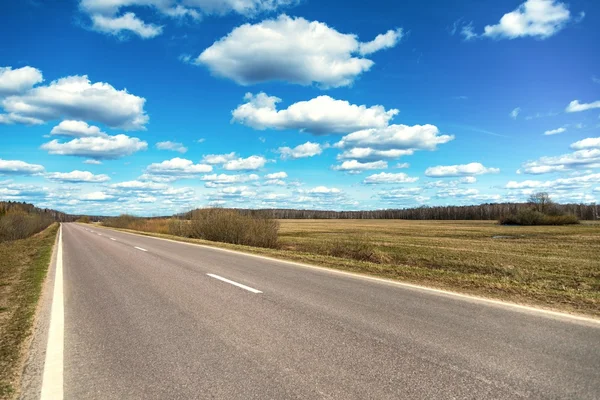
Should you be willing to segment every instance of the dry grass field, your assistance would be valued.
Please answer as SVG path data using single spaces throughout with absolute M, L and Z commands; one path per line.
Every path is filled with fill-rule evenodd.
M 228 248 L 285 259 L 384 277 L 434 287 L 564 311 L 600 316 L 600 222 L 566 226 L 502 226 L 493 221 L 419 221 L 397 220 L 280 220 L 279 246 L 276 250 L 191 239 L 156 233 L 152 235 Z

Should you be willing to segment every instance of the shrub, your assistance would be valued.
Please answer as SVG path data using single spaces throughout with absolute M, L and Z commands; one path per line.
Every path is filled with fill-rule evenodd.
M 0 242 L 5 241 L 23 239 L 40 232 L 50 226 L 54 221 L 49 215 L 33 213 L 29 213 L 19 210 L 10 210 L 0 217 Z
M 384 255 L 380 252 L 369 238 L 364 236 L 352 236 L 348 239 L 341 239 L 331 242 L 327 247 L 327 254 L 335 257 L 346 258 L 360 261 L 364 261 L 376 263 L 381 263 L 386 261 Z
M 278 245 L 278 237 L 279 223 L 275 220 L 270 218 L 259 216 L 242 215 L 238 210 L 218 209 L 193 210 L 187 233 L 189 237 L 198 238 L 214 241 L 268 248 L 276 248 Z M 181 225 L 175 228 L 176 229 L 181 229 Z
M 579 222 L 578 218 L 572 214 L 562 215 L 560 213 L 557 209 L 553 207 L 549 209 L 550 215 L 542 213 L 533 209 L 528 208 L 519 210 L 517 213 L 500 218 L 499 223 L 503 225 L 524 225 L 528 226 L 537 225 L 557 225 L 578 224 Z
M 87 216 L 84 216 L 80 217 L 77 221 L 77 222 L 84 223 L 90 223 L 90 218 Z

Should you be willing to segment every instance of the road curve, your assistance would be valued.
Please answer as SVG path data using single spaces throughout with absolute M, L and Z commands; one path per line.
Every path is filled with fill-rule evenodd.
M 570 319 L 320 270 L 208 248 L 150 238 L 87 225 L 62 224 L 62 256 L 64 303 L 64 399 L 497 399 L 597 399 L 600 392 L 600 323 Z M 22 398 L 39 398 L 40 388 L 30 387 Z

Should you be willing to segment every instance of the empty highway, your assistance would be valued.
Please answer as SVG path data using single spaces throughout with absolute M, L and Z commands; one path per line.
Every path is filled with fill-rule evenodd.
M 34 347 L 27 369 L 28 384 L 22 398 L 38 398 L 44 390 L 46 398 L 87 399 L 345 399 L 598 399 L 600 395 L 600 323 L 503 305 L 257 257 L 216 249 L 139 236 L 89 225 L 62 224 L 61 249 L 52 265 Z

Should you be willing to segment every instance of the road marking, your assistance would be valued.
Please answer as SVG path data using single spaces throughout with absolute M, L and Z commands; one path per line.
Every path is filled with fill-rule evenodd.
M 262 293 L 262 292 L 256 289 L 247 286 L 230 280 L 214 274 L 208 273 L 207 275 L 211 277 L 219 280 L 233 285 L 241 288 L 256 294 L 258 294 Z
M 145 252 L 149 251 L 145 249 L 140 247 L 135 246 L 134 248 L 135 248 L 141 251 Z
M 324 267 L 270 257 L 233 250 L 207 245 L 140 234 L 119 230 L 119 232 L 144 238 L 148 238 L 207 249 L 217 251 L 231 253 L 252 258 L 261 259 L 275 263 L 316 270 L 331 274 L 352 277 L 358 279 L 376 282 L 440 295 L 458 298 L 463 300 L 497 306 L 515 311 L 522 311 L 538 314 L 536 315 L 557 318 L 565 320 L 578 321 L 600 325 L 600 319 L 574 314 L 569 314 L 564 312 L 556 311 L 499 300 L 492 299 L 418 285 L 384 278 L 380 278 L 363 274 L 350 272 Z M 112 228 L 102 227 L 102 229 L 110 230 Z
M 63 361 L 64 339 L 64 309 L 63 286 L 63 264 L 62 225 L 60 227 L 56 263 L 54 289 L 48 338 L 42 381 L 41 396 L 41 400 L 59 400 L 63 399 Z
M 116 241 L 116 239 L 111 237 L 110 240 Z

